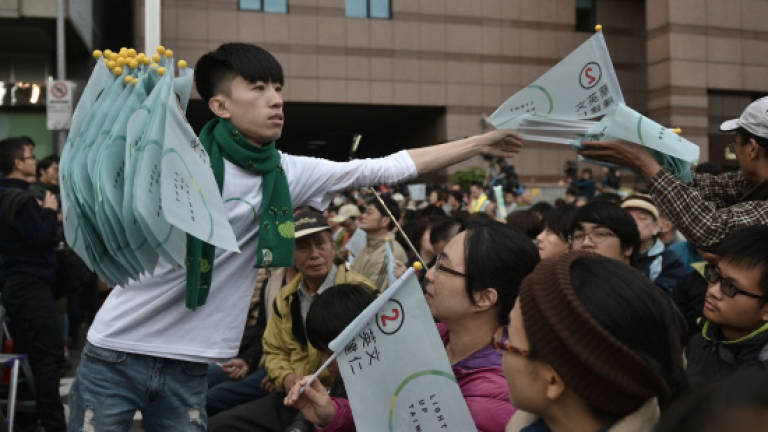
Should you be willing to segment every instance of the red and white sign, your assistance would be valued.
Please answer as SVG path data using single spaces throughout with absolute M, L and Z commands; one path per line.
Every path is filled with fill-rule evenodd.
M 71 121 L 73 104 L 73 98 L 72 96 L 75 84 L 71 81 L 49 81 L 47 88 L 46 117 L 47 129 L 52 130 L 64 130 L 69 129 Z

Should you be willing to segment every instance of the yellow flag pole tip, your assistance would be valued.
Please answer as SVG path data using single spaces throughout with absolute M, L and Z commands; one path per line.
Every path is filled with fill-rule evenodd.
M 104 56 L 106 57 L 110 57 L 113 53 L 110 49 L 105 49 L 103 52 Z
M 158 63 L 159 63 L 161 59 L 161 55 L 159 54 L 153 54 L 151 58 L 153 62 Z
M 101 50 L 96 49 L 96 50 L 93 51 L 92 55 L 95 60 L 97 60 L 101 58 L 103 54 Z
M 111 60 L 110 60 L 108 61 L 107 62 L 107 66 L 111 69 L 113 69 L 118 66 L 117 65 L 115 61 Z
M 177 63 L 179 68 L 182 69 L 186 68 L 187 66 L 187 62 L 184 60 L 179 60 Z
M 128 64 L 129 64 L 129 67 L 133 69 L 137 69 L 139 65 L 139 64 L 138 60 L 134 59 L 131 59 Z
M 157 53 L 162 55 L 166 50 L 164 46 L 161 45 L 157 47 Z
M 139 81 L 137 77 L 135 77 L 131 80 L 131 84 L 135 85 L 133 86 L 137 85 L 138 81 Z
M 150 66 L 151 68 L 156 70 L 156 68 L 157 70 L 159 66 L 158 64 L 153 62 Z
M 136 57 L 137 56 L 137 52 L 136 49 L 132 48 L 131 48 L 127 50 L 128 52 L 128 56 L 132 57 Z
M 598 32 L 602 31 L 602 27 L 603 28 L 601 24 L 597 24 L 596 26 L 595 24 L 595 31 Z
M 123 71 L 121 67 L 118 66 L 113 69 L 113 73 L 117 76 L 118 76 L 122 75 Z
M 124 79 L 124 82 L 127 84 L 131 82 L 133 78 L 131 75 L 126 75 Z
M 161 76 L 163 76 L 166 72 L 166 68 L 164 67 L 160 67 L 157 69 L 157 73 Z
M 173 56 L 173 51 L 170 49 L 166 49 L 164 53 L 164 55 L 168 58 L 172 58 Z
M 412 267 L 417 271 L 419 271 L 423 269 L 423 265 L 418 261 L 417 261 L 413 263 Z
M 682 133 L 682 129 L 680 128 L 676 128 L 672 130 L 675 134 L 679 134 L 678 135 Z

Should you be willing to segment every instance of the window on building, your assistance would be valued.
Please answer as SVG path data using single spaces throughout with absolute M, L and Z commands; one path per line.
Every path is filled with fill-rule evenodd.
M 346 0 L 346 17 L 365 18 L 387 19 L 391 18 L 390 0 Z
M 275 13 L 287 13 L 287 4 L 288 0 L 239 0 L 239 10 L 260 11 Z
M 576 31 L 589 32 L 593 32 L 596 24 L 596 0 L 576 0 Z

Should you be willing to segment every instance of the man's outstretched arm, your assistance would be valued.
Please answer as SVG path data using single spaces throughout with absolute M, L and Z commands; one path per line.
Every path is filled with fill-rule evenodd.
M 499 157 L 510 158 L 519 153 L 522 147 L 522 139 L 516 131 L 510 130 L 495 130 L 486 133 L 442 144 L 407 150 L 415 165 L 419 174 L 425 173 L 446 167 L 478 155 L 486 155 Z

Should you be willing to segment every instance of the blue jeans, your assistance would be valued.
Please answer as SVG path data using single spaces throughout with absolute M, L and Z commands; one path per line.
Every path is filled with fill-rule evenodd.
M 207 417 L 205 408 L 207 364 L 175 360 L 128 353 L 97 347 L 87 342 L 84 348 L 76 376 L 69 394 L 70 413 L 68 431 L 128 431 L 136 409 L 142 412 L 145 431 L 206 431 Z
M 239 405 L 265 396 L 266 394 L 261 388 L 261 383 L 266 375 L 266 369 L 260 368 L 253 372 L 238 380 L 232 380 L 222 371 L 220 366 L 216 365 L 211 365 L 208 374 L 208 382 L 209 386 L 206 406 L 209 417 Z

